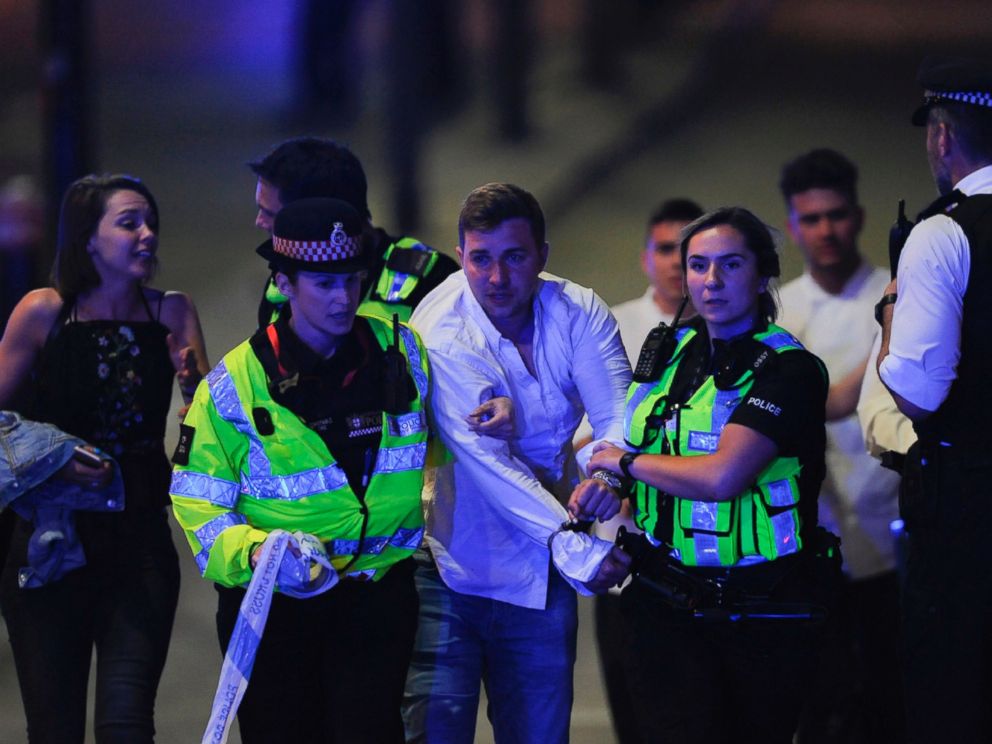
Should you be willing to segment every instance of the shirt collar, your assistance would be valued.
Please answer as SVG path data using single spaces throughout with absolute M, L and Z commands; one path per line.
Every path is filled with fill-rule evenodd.
M 954 187 L 956 190 L 960 191 L 966 195 L 972 195 L 979 192 L 987 191 L 992 185 L 992 165 L 988 165 L 970 173 L 958 182 Z

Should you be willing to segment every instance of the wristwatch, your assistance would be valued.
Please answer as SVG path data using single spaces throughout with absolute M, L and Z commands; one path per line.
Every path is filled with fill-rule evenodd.
M 877 322 L 881 326 L 883 323 L 883 311 L 886 306 L 890 304 L 894 304 L 897 300 L 897 293 L 888 293 L 883 296 L 874 307 L 874 316 Z
M 620 468 L 626 477 L 632 480 L 636 480 L 636 477 L 631 474 L 630 467 L 634 460 L 644 453 L 636 452 L 626 452 L 620 457 L 619 464 Z

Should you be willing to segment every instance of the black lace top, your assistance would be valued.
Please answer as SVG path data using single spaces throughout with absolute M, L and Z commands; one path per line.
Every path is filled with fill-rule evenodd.
M 163 442 L 175 371 L 169 355 L 166 339 L 169 330 L 158 319 L 162 303 L 159 295 L 154 314 L 146 301 L 149 319 L 139 322 L 107 320 L 79 321 L 69 300 L 47 341 L 34 377 L 34 392 L 30 415 L 34 419 L 48 422 L 101 448 L 118 460 L 124 477 L 127 510 L 158 508 L 167 504 L 170 469 Z

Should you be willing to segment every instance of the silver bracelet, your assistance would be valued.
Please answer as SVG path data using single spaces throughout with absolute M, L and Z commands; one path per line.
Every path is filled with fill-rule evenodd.
M 622 493 L 623 489 L 623 483 L 620 477 L 611 471 L 603 469 L 599 469 L 594 471 L 590 477 L 593 479 L 600 481 L 611 487 L 619 493 Z

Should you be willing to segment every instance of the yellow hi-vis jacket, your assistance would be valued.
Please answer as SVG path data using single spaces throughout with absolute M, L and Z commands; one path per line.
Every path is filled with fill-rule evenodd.
M 304 424 L 297 415 L 273 400 L 264 368 L 247 340 L 226 355 L 201 383 L 183 425 L 189 462 L 175 465 L 170 492 L 176 517 L 184 531 L 203 576 L 226 586 L 244 585 L 251 577 L 251 552 L 276 528 L 312 534 L 323 542 L 335 568 L 373 580 L 381 578 L 390 566 L 411 555 L 420 543 L 423 531 L 421 497 L 428 433 L 424 404 L 428 388 L 427 354 L 415 332 L 404 324 L 399 342 L 418 391 L 407 413 L 394 416 L 383 412 L 383 429 L 375 464 L 364 498 L 358 498 L 320 436 Z M 377 318 L 366 317 L 378 343 L 385 349 L 392 338 L 391 325 Z M 271 434 L 259 433 L 255 423 L 259 408 L 271 419 Z

